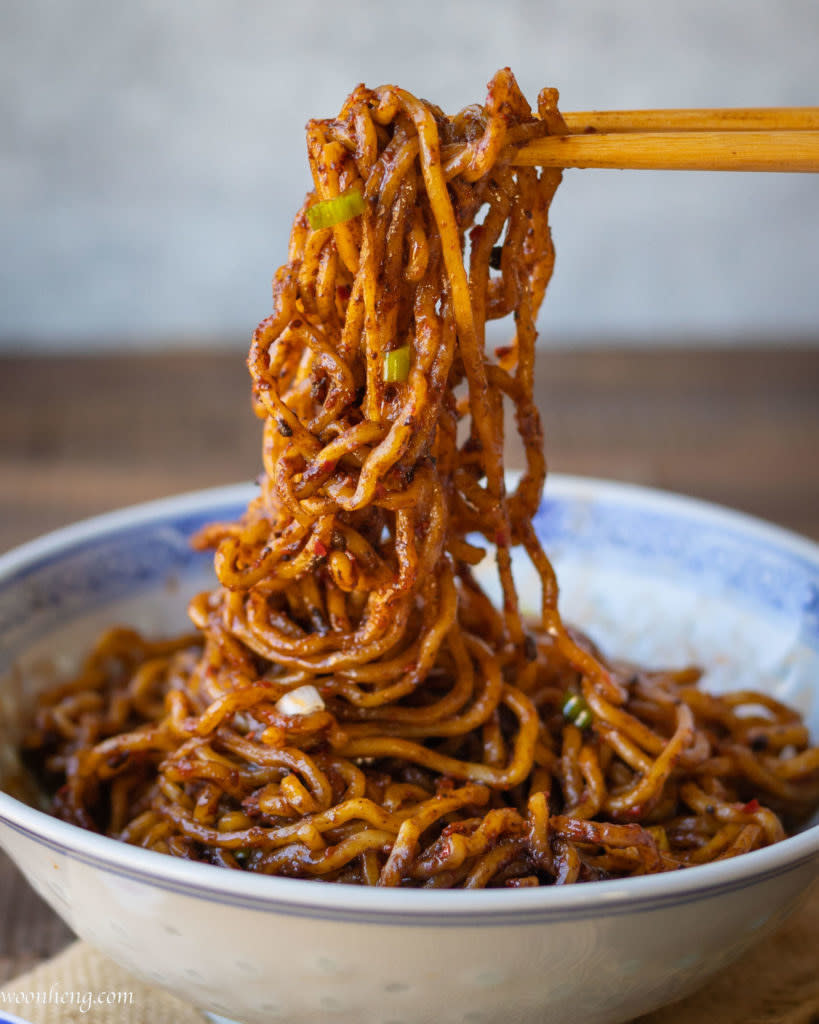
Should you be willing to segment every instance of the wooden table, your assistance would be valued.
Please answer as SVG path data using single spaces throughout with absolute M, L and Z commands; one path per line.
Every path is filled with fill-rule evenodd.
M 553 470 L 638 482 L 724 503 L 819 539 L 819 348 L 798 348 L 773 341 L 767 350 L 677 349 L 660 353 L 629 350 L 548 353 L 538 362 L 537 393 L 546 428 L 547 446 Z M 0 550 L 77 519 L 123 505 L 190 489 L 253 478 L 259 471 L 260 426 L 250 410 L 241 343 L 230 352 L 0 359 Z M 8 861 L 0 857 L 0 982 L 61 948 L 71 934 L 23 882 Z M 521 453 L 512 445 L 508 461 L 515 465 Z

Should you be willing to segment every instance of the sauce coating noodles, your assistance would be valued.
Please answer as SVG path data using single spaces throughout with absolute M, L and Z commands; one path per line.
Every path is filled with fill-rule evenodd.
M 452 116 L 396 87 L 354 90 L 335 119 L 310 121 L 306 136 L 314 186 L 294 220 L 287 262 L 273 278 L 273 312 L 255 332 L 248 360 L 256 412 L 264 423 L 260 491 L 239 522 L 209 526 L 195 542 L 214 549 L 218 586 L 191 602 L 195 635 L 158 643 L 121 628 L 105 634 L 77 677 L 44 694 L 25 749 L 55 790 L 54 811 L 68 821 L 167 854 L 263 873 L 374 885 L 456 887 L 543 885 L 664 871 L 725 858 L 777 841 L 819 801 L 819 758 L 798 715 L 769 697 L 743 692 L 711 697 L 698 688 L 699 670 L 653 671 L 612 663 L 560 619 L 555 575 L 532 525 L 546 475 L 540 418 L 532 396 L 537 316 L 554 264 L 547 213 L 562 174 L 511 163 L 518 145 L 565 131 L 554 90 L 542 90 L 534 113 L 507 68 L 493 77 L 485 103 Z M 542 584 L 537 622 L 525 619 L 511 572 L 511 548 L 523 548 Z M 504 436 L 511 427 L 521 435 L 527 465 L 513 491 L 504 485 Z M 474 566 L 493 554 L 504 599 L 495 609 L 475 579 Z M 512 344 L 487 353 L 486 322 L 512 315 Z

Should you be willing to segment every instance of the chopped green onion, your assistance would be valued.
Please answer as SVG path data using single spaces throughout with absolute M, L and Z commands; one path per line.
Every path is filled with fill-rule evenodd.
M 359 189 L 354 189 L 337 196 L 317 203 L 307 209 L 307 218 L 311 228 L 317 230 L 328 228 L 351 219 L 363 213 L 366 207 L 365 201 Z
M 383 378 L 386 383 L 394 383 L 406 381 L 409 375 L 410 365 L 410 349 L 408 344 L 397 349 L 387 352 L 384 357 Z
M 564 700 L 562 707 L 562 711 L 565 718 L 575 724 L 578 728 L 582 730 L 588 727 L 591 723 L 593 719 L 593 715 L 585 700 L 580 694 L 574 693 L 569 693 Z
M 583 730 L 587 728 L 592 722 L 592 711 L 586 707 L 580 710 L 574 719 L 574 724 L 578 729 Z

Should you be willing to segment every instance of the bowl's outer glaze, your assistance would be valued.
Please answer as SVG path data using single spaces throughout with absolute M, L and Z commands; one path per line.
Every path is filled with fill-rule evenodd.
M 249 1022 L 385 1022 L 625 1020 L 688 993 L 785 918 L 817 876 L 819 826 L 757 854 L 672 875 L 549 890 L 436 893 L 376 890 L 244 876 L 139 850 L 73 828 L 0 793 L 0 841 L 42 895 L 80 935 L 135 973 L 219 1014 Z M 728 511 L 637 488 L 555 476 L 537 522 L 562 584 L 562 609 L 614 654 L 667 664 L 694 660 L 709 666 L 709 684 L 718 687 L 760 686 L 798 705 L 819 735 L 819 547 Z M 254 491 L 243 486 L 191 495 L 113 514 L 46 537 L 0 559 L 0 715 L 7 734 L 0 744 L 11 777 L 14 712 L 57 668 L 67 669 L 104 625 L 124 622 L 164 634 L 185 627 L 184 598 L 212 582 L 208 557 L 190 552 L 186 537 L 203 522 L 236 517 Z M 522 564 L 517 577 L 525 601 L 537 608 L 535 580 Z
M 815 861 L 803 860 L 780 873 L 666 899 L 620 902 L 610 907 L 590 896 L 587 907 L 537 914 L 521 900 L 493 913 L 418 915 L 304 907 L 285 898 L 274 904 L 250 900 L 126 871 L 47 844 L 2 823 L 1 841 L 41 894 L 88 941 L 149 982 L 169 989 L 198 1005 L 246 1022 L 399 1022 L 407 1024 L 471 1021 L 623 1021 L 687 993 L 782 921 L 795 906 L 816 873 Z

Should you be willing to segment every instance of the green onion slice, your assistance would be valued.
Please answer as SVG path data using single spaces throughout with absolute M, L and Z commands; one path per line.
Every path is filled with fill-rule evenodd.
M 591 723 L 593 719 L 593 713 L 582 695 L 575 693 L 569 693 L 564 700 L 562 707 L 562 711 L 565 718 L 575 724 L 578 728 L 582 730 L 588 727 Z
M 579 711 L 574 719 L 574 724 L 578 729 L 583 730 L 587 728 L 592 723 L 592 712 L 587 706 Z
M 317 230 L 328 228 L 351 219 L 363 213 L 366 207 L 365 201 L 359 189 L 353 189 L 338 196 L 317 203 L 307 209 L 307 218 L 311 228 Z
M 410 345 L 406 345 L 388 352 L 384 355 L 383 378 L 385 383 L 394 383 L 406 381 L 409 375 L 410 365 Z

